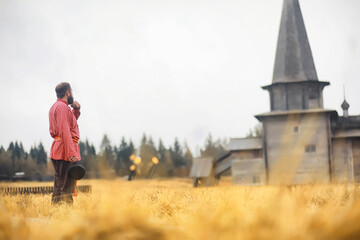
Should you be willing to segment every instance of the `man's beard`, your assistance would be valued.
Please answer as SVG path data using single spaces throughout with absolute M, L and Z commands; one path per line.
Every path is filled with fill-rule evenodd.
M 68 104 L 72 104 L 74 101 L 74 99 L 72 95 L 68 97 Z

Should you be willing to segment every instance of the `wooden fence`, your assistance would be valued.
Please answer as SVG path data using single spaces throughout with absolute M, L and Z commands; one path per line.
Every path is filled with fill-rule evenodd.
M 16 195 L 19 194 L 49 194 L 53 192 L 53 186 L 42 186 L 38 187 L 0 187 L 0 194 Z M 80 185 L 82 186 L 77 186 L 77 191 L 85 193 L 91 193 L 92 190 L 91 185 Z

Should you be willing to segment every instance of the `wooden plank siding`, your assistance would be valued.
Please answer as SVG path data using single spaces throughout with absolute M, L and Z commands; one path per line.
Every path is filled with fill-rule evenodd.
M 342 138 L 332 139 L 333 162 L 332 163 L 333 177 L 333 181 L 336 182 L 341 182 L 354 181 L 353 164 L 352 158 L 353 158 L 352 148 L 352 144 L 351 139 Z
M 266 179 L 265 164 L 263 158 L 257 158 L 247 159 L 241 158 L 243 159 L 233 159 L 232 161 L 231 168 L 233 180 L 234 185 L 235 184 L 248 185 L 261 185 L 266 184 Z
M 353 161 L 354 177 L 357 182 L 360 182 L 360 138 L 353 138 L 352 141 L 352 147 Z
M 292 114 L 267 117 L 262 121 L 266 130 L 266 158 L 269 169 L 269 183 L 282 183 L 291 184 L 315 182 L 330 182 L 329 149 L 329 127 L 327 123 L 328 119 L 327 113 L 318 112 L 320 113 L 298 114 Z M 306 151 L 307 148 L 311 149 L 316 148 L 312 151 Z

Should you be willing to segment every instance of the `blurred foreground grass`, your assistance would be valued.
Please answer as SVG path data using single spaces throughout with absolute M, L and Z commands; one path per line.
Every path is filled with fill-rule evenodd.
M 81 181 L 80 184 L 92 184 L 93 194 L 80 194 L 75 198 L 73 207 L 65 205 L 55 206 L 50 205 L 50 195 L 38 195 L 0 196 L 0 239 L 164 239 L 360 239 L 360 187 L 356 185 L 304 185 L 291 187 L 277 186 L 246 187 L 242 186 L 232 186 L 229 179 L 224 179 L 218 187 L 193 189 L 191 179 L 155 180 L 138 180 L 131 182 L 119 180 L 91 180 Z M 1 183 L 0 186 L 29 186 L 44 185 L 44 183 Z

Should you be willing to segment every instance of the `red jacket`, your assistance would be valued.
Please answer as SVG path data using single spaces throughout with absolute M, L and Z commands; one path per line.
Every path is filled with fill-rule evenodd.
M 50 158 L 56 160 L 64 160 L 69 161 L 69 157 L 76 156 L 80 161 L 80 151 L 78 143 L 80 136 L 77 121 L 80 115 L 80 109 L 76 110 L 76 109 L 71 110 L 66 101 L 59 99 L 53 105 L 50 109 L 49 114 L 49 131 L 52 138 L 54 138 L 54 142 L 52 144 L 50 152 Z

